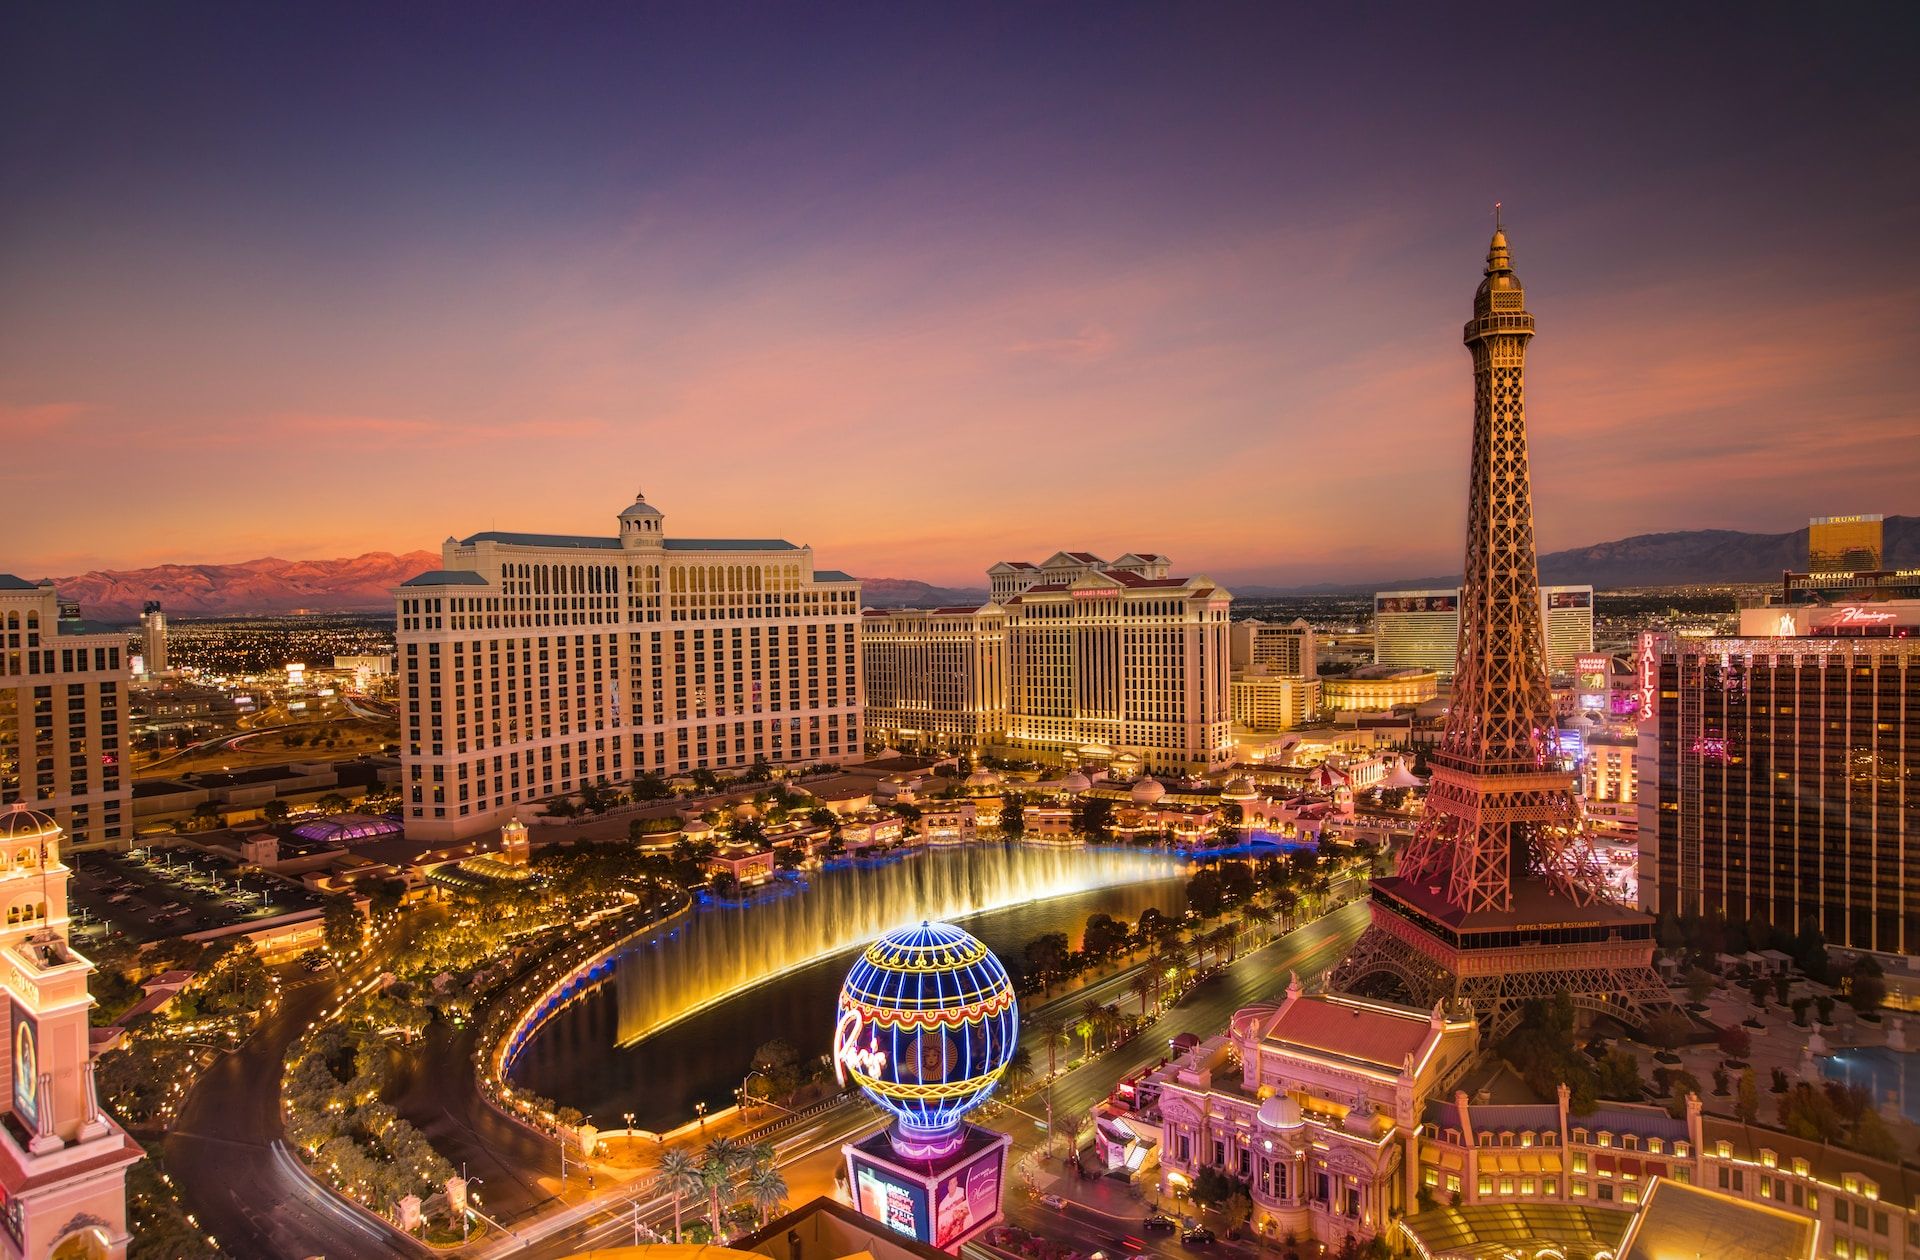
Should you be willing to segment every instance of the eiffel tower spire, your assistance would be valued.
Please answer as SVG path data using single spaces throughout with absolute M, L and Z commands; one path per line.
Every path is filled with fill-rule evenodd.
M 1465 997 L 1496 1025 L 1515 1015 L 1519 1001 L 1567 989 L 1583 1005 L 1635 1022 L 1666 999 L 1651 969 L 1651 920 L 1608 899 L 1604 875 L 1582 826 L 1574 794 L 1574 773 L 1558 759 L 1539 596 L 1524 394 L 1525 354 L 1535 330 L 1502 224 L 1496 226 L 1463 338 L 1473 363 L 1474 405 L 1467 533 L 1453 696 L 1433 764 L 1425 815 L 1402 857 L 1397 876 L 1374 881 L 1373 926 L 1335 975 L 1336 985 L 1385 984 L 1426 1007 L 1439 997 Z

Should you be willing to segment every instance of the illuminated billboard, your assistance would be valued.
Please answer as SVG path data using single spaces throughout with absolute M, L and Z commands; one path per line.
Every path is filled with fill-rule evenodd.
M 917 1161 L 895 1162 L 889 1139 L 883 1136 L 843 1148 L 848 1158 L 854 1208 L 863 1215 L 885 1225 L 891 1231 L 950 1252 L 1001 1219 L 1001 1197 L 1009 1138 L 969 1126 L 966 1146 L 958 1157 L 928 1166 Z
M 1375 600 L 1375 613 L 1457 613 L 1459 606 L 1458 596 L 1453 594 L 1436 594 L 1432 595 L 1378 595 Z
M 1002 1163 L 1006 1148 L 997 1144 L 973 1159 L 943 1176 L 935 1192 L 933 1246 L 949 1249 L 968 1235 L 997 1220 L 999 1212 Z
M 1592 607 L 1592 592 L 1585 590 L 1571 591 L 1561 590 L 1547 592 L 1547 606 L 1550 610 L 1571 609 L 1583 609 Z
M 852 1156 L 854 1205 L 857 1211 L 899 1233 L 923 1242 L 929 1242 L 930 1222 L 926 1188 L 902 1177 L 896 1172 L 856 1153 Z
M 11 1020 L 14 1031 L 12 1053 L 12 1110 L 30 1133 L 37 1131 L 40 1105 L 41 1076 L 36 1022 L 30 1012 L 16 1001 L 11 1006 Z

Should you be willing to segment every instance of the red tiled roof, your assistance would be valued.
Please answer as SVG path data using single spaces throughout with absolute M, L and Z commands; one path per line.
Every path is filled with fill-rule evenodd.
M 1371 1004 L 1355 1004 L 1314 996 L 1304 996 L 1284 1007 L 1266 1033 L 1266 1038 L 1399 1070 L 1408 1054 L 1417 1054 L 1433 1030 L 1429 1016 L 1412 1010 L 1402 1013 Z
M 1112 570 L 1104 574 L 1130 588 L 1176 588 L 1185 586 L 1187 579 L 1175 578 L 1147 578 L 1129 571 L 1121 570 Z

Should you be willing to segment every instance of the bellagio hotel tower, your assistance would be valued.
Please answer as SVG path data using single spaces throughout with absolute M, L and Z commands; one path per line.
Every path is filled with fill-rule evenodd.
M 454 840 L 497 828 L 525 804 L 597 783 L 620 784 L 640 774 L 845 761 L 860 754 L 859 586 L 846 573 L 815 569 L 811 549 L 777 539 L 687 539 L 666 537 L 662 513 L 639 496 L 620 516 L 612 537 L 486 532 L 443 543 L 441 568 L 413 578 L 396 589 L 404 798 L 409 836 Z

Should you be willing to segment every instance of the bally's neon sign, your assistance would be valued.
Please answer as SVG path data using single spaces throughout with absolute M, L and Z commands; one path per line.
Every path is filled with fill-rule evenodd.
M 879 1077 L 887 1064 L 887 1055 L 878 1047 L 877 1034 L 869 1036 L 866 1046 L 859 1045 L 862 1028 L 861 1014 L 853 1009 L 842 1013 L 835 1030 L 832 1053 L 837 1082 L 846 1085 L 849 1070 L 856 1076 Z

